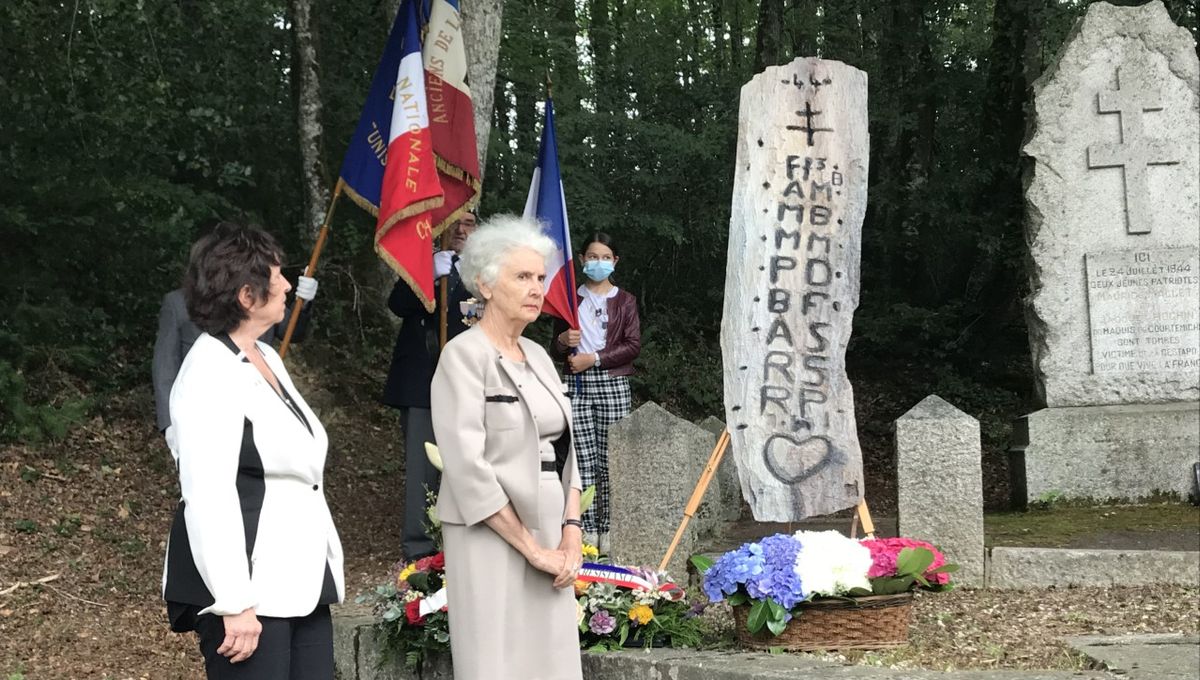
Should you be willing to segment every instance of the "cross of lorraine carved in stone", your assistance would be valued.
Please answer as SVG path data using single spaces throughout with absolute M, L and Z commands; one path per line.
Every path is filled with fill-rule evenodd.
M 1147 168 L 1151 165 L 1169 165 L 1181 162 L 1165 140 L 1145 137 L 1143 113 L 1149 111 L 1161 111 L 1163 107 L 1160 93 L 1145 85 L 1144 72 L 1117 68 L 1117 90 L 1097 93 L 1098 114 L 1119 114 L 1120 142 L 1094 144 L 1088 148 L 1088 167 L 1092 169 L 1107 168 L 1121 168 L 1123 173 L 1126 226 L 1128 234 L 1145 234 L 1151 231 L 1148 191 Z

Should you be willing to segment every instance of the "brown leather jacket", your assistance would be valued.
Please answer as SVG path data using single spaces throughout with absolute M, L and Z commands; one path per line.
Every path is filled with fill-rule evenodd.
M 602 369 L 614 376 L 628 376 L 634 373 L 633 361 L 639 356 L 641 347 L 640 326 L 636 297 L 621 288 L 614 297 L 607 300 L 608 325 L 606 329 L 606 339 L 605 348 L 598 353 Z M 560 343 L 559 338 L 562 332 L 568 329 L 566 322 L 556 318 L 554 325 L 554 335 L 551 347 L 551 356 L 557 361 L 564 362 L 564 374 L 571 374 L 565 364 L 570 351 L 569 347 Z

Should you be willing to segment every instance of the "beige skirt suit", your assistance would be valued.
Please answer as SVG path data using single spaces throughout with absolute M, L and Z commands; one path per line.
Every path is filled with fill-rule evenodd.
M 452 339 L 442 352 L 431 387 L 432 423 L 444 465 L 437 509 L 443 526 L 452 655 L 456 680 L 582 680 L 574 589 L 554 589 L 553 576 L 537 570 L 482 521 L 509 504 L 542 547 L 558 548 L 566 496 L 571 488 L 580 489 L 570 430 L 570 406 L 551 359 L 542 347 L 522 337 L 520 342 L 526 361 L 503 356 L 477 326 Z

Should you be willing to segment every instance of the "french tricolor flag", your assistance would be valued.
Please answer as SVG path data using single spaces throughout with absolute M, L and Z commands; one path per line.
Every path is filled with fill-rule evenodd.
M 435 234 L 454 223 L 474 205 L 480 192 L 479 163 L 477 152 L 473 104 L 467 81 L 467 59 L 461 28 L 461 18 L 458 0 L 432 0 L 428 3 L 429 13 L 422 51 L 426 78 L 426 93 L 429 115 L 429 123 L 445 201 L 443 205 L 433 210 L 432 218 Z
M 404 0 L 396 23 L 403 22 L 400 59 L 391 93 L 392 108 L 385 166 L 383 174 L 375 239 L 377 252 L 420 296 L 428 309 L 433 309 L 432 241 L 435 231 L 429 211 L 445 203 L 434 153 L 426 96 L 426 76 L 421 49 L 418 0 Z
M 375 236 L 376 251 L 413 290 L 428 310 L 434 310 L 432 264 L 433 240 L 478 200 L 479 185 L 472 104 L 466 82 L 466 62 L 458 0 L 402 0 L 340 172 L 341 187 L 354 202 L 377 217 Z
M 557 251 L 548 262 L 545 289 L 544 311 L 563 319 L 572 329 L 578 329 L 576 287 L 574 278 L 570 235 L 564 194 L 558 160 L 555 126 L 552 100 L 548 97 L 545 103 L 545 121 L 538 158 L 524 212 L 524 218 L 537 220 L 542 226 L 544 233 L 556 243 Z

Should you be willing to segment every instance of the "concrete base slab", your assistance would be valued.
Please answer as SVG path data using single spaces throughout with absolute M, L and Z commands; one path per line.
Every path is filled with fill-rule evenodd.
M 995 547 L 991 549 L 988 567 L 987 587 L 998 589 L 1029 589 L 1053 587 L 1144 585 L 1151 584 L 1200 585 L 1200 553 L 1185 551 L 1125 550 L 1088 550 L 1045 548 Z
M 1134 680 L 1194 680 L 1200 677 L 1200 637 L 1179 635 L 1130 635 L 1126 636 L 1093 636 L 1069 638 L 1065 641 L 1074 649 L 1105 669 Z
M 1015 423 L 1010 465 L 1013 475 L 1014 504 L 1018 507 L 1040 500 L 1136 501 L 1164 494 L 1183 500 L 1196 493 L 1193 466 L 1200 461 L 1200 401 L 1164 404 L 1049 408 L 1024 416 Z
M 1099 671 L 968 671 L 948 672 L 841 665 L 809 655 L 695 651 L 691 650 L 654 650 L 584 654 L 584 677 L 590 680 L 747 680 L 855 680 L 864 679 L 915 680 L 1112 680 L 1112 675 Z
M 971 671 L 949 672 L 842 665 L 822 657 L 809 654 L 775 654 L 726 651 L 701 651 L 686 649 L 649 649 L 611 652 L 581 652 L 584 678 L 590 680 L 794 680 L 1113 680 L 1113 675 L 1100 671 Z M 370 617 L 334 617 L 336 680 L 453 680 L 448 656 L 430 660 L 420 675 L 405 668 L 401 659 L 380 665 L 380 642 Z

